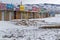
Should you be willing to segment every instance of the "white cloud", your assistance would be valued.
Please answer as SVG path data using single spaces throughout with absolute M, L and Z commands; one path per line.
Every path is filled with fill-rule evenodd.
M 23 2 L 23 4 L 34 4 L 45 3 L 51 3 L 56 4 L 60 4 L 60 0 L 22 0 Z M 1 1 L 7 3 L 11 3 L 12 2 L 13 4 L 17 4 L 15 3 L 20 4 L 20 0 L 0 0 Z

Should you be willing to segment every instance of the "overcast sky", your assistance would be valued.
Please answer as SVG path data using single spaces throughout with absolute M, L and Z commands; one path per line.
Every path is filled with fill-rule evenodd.
M 34 4 L 45 3 L 51 3 L 56 4 L 60 4 L 60 0 L 22 0 L 23 3 L 24 4 Z M 4 3 L 11 3 L 16 4 L 20 4 L 20 2 L 21 0 L 0 0 L 1 1 Z

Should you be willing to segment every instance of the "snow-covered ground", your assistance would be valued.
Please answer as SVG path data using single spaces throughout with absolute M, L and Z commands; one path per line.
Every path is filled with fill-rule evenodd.
M 60 40 L 60 29 L 45 29 L 37 27 L 36 28 L 36 24 L 34 28 L 34 26 L 28 26 L 30 25 L 25 26 L 21 25 L 15 25 L 13 22 L 9 21 L 0 21 L 0 40 Z M 56 17 L 52 17 L 40 19 L 29 19 L 32 20 L 43 20 L 43 22 L 48 23 L 60 23 L 60 16 L 55 15 L 57 16 Z M 38 24 L 41 24 L 41 22 L 38 21 Z M 45 20 L 45 21 L 44 22 L 44 20 Z M 42 24 L 43 24 L 44 23 L 42 23 Z
M 46 18 L 36 19 L 30 19 L 33 20 L 45 20 L 45 22 L 53 22 L 60 23 L 60 14 L 56 14 L 55 17 L 50 17 Z

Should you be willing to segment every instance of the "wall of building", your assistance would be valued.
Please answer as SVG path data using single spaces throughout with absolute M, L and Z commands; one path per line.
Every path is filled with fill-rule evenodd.
M 0 20 L 2 20 L 2 12 L 0 10 Z

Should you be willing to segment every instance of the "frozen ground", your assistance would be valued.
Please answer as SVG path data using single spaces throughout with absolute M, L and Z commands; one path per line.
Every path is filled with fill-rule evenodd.
M 16 25 L 11 22 L 7 21 L 0 21 L 0 40 L 60 40 L 60 29 L 44 29 L 32 26 L 27 25 L 27 26 L 20 25 Z M 52 22 L 55 23 L 60 23 L 60 16 L 55 15 L 57 16 L 56 17 L 52 17 L 41 19 L 30 19 L 33 20 L 45 20 L 45 22 L 52 23 Z

